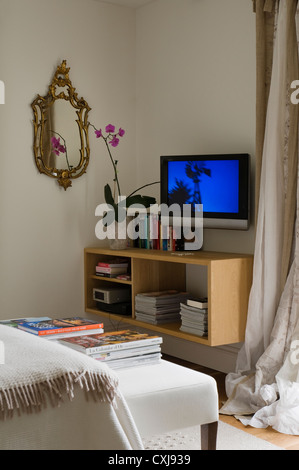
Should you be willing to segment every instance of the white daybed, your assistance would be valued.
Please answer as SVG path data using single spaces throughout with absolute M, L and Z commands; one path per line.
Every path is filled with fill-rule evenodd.
M 143 449 L 140 436 L 125 400 L 119 390 L 117 376 L 106 366 L 80 353 L 56 343 L 29 334 L 17 329 L 0 325 L 0 340 L 4 345 L 5 359 L 0 366 L 0 450 L 15 450 L 104 449 L 108 450 Z
M 121 370 L 116 374 L 104 364 L 57 343 L 43 339 L 13 328 L 0 325 L 0 339 L 5 345 L 5 361 L 0 367 L 0 450 L 8 449 L 17 450 L 27 449 L 40 450 L 72 449 L 83 450 L 142 450 L 143 446 L 140 434 L 144 437 L 196 425 L 201 425 L 202 449 L 216 449 L 218 415 L 218 395 L 216 381 L 210 376 L 164 361 L 156 365 Z

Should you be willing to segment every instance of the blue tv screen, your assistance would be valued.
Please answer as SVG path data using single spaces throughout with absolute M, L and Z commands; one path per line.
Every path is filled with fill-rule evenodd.
M 168 205 L 177 204 L 182 208 L 184 204 L 191 204 L 191 214 L 194 214 L 196 204 L 202 204 L 203 208 L 204 227 L 217 228 L 225 228 L 248 229 L 249 223 L 249 173 L 250 167 L 248 154 L 239 154 L 235 155 L 217 155 L 161 156 L 161 202 Z

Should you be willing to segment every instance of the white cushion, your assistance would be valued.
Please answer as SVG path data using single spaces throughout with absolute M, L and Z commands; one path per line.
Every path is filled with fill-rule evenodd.
M 210 423 L 218 420 L 218 393 L 215 379 L 205 374 L 162 360 L 159 364 L 143 366 L 116 371 L 120 381 L 120 389 L 128 404 L 140 434 L 144 437 L 159 433 L 169 432 L 174 430 L 192 426 Z

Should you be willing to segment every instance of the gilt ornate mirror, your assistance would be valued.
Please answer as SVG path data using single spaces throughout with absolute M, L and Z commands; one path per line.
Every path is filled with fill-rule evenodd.
M 79 177 L 86 172 L 89 161 L 90 151 L 88 133 L 88 114 L 91 109 L 82 97 L 79 99 L 69 77 L 69 71 L 65 59 L 57 68 L 49 88 L 48 94 L 43 97 L 38 95 L 31 105 L 34 115 L 34 157 L 39 172 L 53 178 L 57 179 L 59 185 L 66 189 L 72 185 L 72 180 Z

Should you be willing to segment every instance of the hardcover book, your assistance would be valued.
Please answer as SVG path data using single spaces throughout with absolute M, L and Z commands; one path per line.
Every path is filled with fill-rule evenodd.
M 190 298 L 191 299 L 187 299 L 187 305 L 191 306 L 192 307 L 203 309 L 204 308 L 208 308 L 208 299 L 206 298 L 200 298 L 196 299 Z
M 115 267 L 113 268 L 120 267 L 127 267 L 129 263 L 127 258 L 115 258 L 104 262 L 106 261 L 102 261 L 98 262 L 97 266 L 102 267 L 110 268 Z
M 43 321 L 23 322 L 18 324 L 18 328 L 20 329 L 39 336 L 46 335 L 74 332 L 82 330 L 88 330 L 101 329 L 103 328 L 103 324 L 79 317 L 70 317 L 72 318 L 59 319 L 55 319 Z

